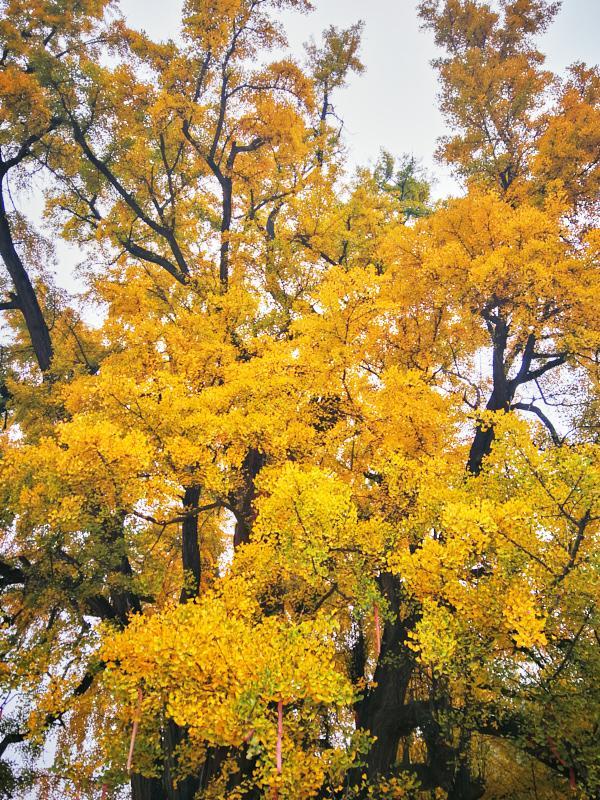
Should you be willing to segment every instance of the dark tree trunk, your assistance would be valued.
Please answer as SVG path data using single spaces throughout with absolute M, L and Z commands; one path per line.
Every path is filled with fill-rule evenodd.
M 484 459 L 490 452 L 495 436 L 494 427 L 491 425 L 482 425 L 478 423 L 475 435 L 470 450 L 467 464 L 467 468 L 469 472 L 476 475 L 480 473 Z M 504 380 L 504 385 L 499 388 L 495 387 L 486 406 L 486 411 L 508 411 L 515 392 L 510 390 L 510 386 Z
M 490 335 L 493 349 L 492 358 L 492 370 L 493 388 L 485 410 L 493 412 L 503 410 L 508 411 L 516 389 L 516 382 L 507 380 L 507 366 L 505 362 L 505 357 L 509 333 L 508 323 L 501 316 L 486 312 L 484 316 Z M 467 464 L 467 469 L 473 474 L 479 474 L 484 458 L 490 453 L 495 434 L 492 426 L 479 423 L 471 447 Z
M 132 800 L 194 800 L 200 786 L 200 777 L 190 776 L 177 783 L 175 777 L 177 747 L 186 740 L 186 731 L 171 720 L 166 723 L 163 733 L 163 757 L 161 765 L 162 774 L 160 778 L 147 778 L 135 773 L 131 777 L 131 792 Z
M 133 571 L 125 549 L 125 541 L 124 528 L 125 514 L 121 513 L 114 518 L 107 520 L 104 535 L 107 543 L 111 549 L 115 548 L 121 554 L 114 570 L 118 574 L 125 576 L 129 581 L 133 576 Z M 123 627 L 127 625 L 131 614 L 140 614 L 142 610 L 140 598 L 132 590 L 125 588 L 119 588 L 110 590 L 110 602 L 116 615 Z
M 10 275 L 18 302 L 18 307 L 24 318 L 39 367 L 44 372 L 49 370 L 53 354 L 50 334 L 34 289 L 28 274 L 14 245 L 6 210 L 2 186 L 0 180 L 0 254 Z
M 481 779 L 474 777 L 471 771 L 469 760 L 472 732 L 468 726 L 462 726 L 457 743 L 445 723 L 439 721 L 448 718 L 448 714 L 452 711 L 449 686 L 446 680 L 437 681 L 434 677 L 427 712 L 420 717 L 419 724 L 427 750 L 427 764 L 423 766 L 420 777 L 432 788 L 440 787 L 447 792 L 448 800 L 478 800 L 483 794 L 485 788 Z
M 132 800 L 167 800 L 167 796 L 164 792 L 162 781 L 156 778 L 147 778 L 138 774 L 132 774 L 130 782 L 131 790 L 131 796 Z
M 187 733 L 185 729 L 179 726 L 170 719 L 166 725 L 164 735 L 164 746 L 165 754 L 163 778 L 163 786 L 167 800 L 193 800 L 200 786 L 200 780 L 195 776 L 188 776 L 177 784 L 174 775 L 176 764 L 176 754 L 178 746 L 185 742 L 187 738 Z
M 397 579 L 390 574 L 385 573 L 380 580 L 384 593 L 394 613 L 394 623 L 386 622 L 383 634 L 380 654 L 374 676 L 375 687 L 369 691 L 357 709 L 357 726 L 370 732 L 376 739 L 369 753 L 367 761 L 367 775 L 370 780 L 379 775 L 389 775 L 396 763 L 399 745 L 406 726 L 403 718 L 406 705 L 406 696 L 413 669 L 413 660 L 405 644 L 407 630 L 405 621 L 401 619 L 398 600 L 399 590 Z
M 200 496 L 200 487 L 196 485 L 185 489 L 183 504 L 188 515 L 182 524 L 182 563 L 184 575 L 184 581 L 179 602 L 184 602 L 199 595 L 201 573 L 201 565 L 200 548 L 198 538 L 198 516 L 196 512 Z
M 226 176 L 222 176 L 220 180 L 223 194 L 222 205 L 221 236 L 220 259 L 220 265 L 219 276 L 221 285 L 224 290 L 228 289 L 229 271 L 229 257 L 230 247 L 229 236 L 232 218 L 232 179 Z
M 453 782 L 448 794 L 448 800 L 479 800 L 485 792 L 485 787 L 481 779 L 473 776 L 467 760 L 461 760 L 456 770 Z
M 115 610 L 117 616 L 123 625 L 127 625 L 130 614 L 137 614 L 141 613 L 142 609 L 140 600 L 136 594 L 129 590 L 120 590 L 111 592 L 111 604 Z M 121 559 L 118 571 L 129 578 L 133 575 L 129 559 L 124 555 Z
M 254 518 L 253 502 L 256 494 L 255 479 L 265 463 L 265 455 L 255 448 L 250 448 L 243 462 L 242 469 L 244 480 L 242 490 L 233 502 L 236 510 L 236 522 L 234 534 L 234 548 L 249 541 L 251 529 Z

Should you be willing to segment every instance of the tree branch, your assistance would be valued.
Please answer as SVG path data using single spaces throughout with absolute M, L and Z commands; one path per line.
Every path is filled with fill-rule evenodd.
M 536 406 L 532 403 L 526 404 L 528 403 L 517 402 L 519 403 L 512 403 L 511 410 L 520 410 L 533 413 L 540 419 L 549 432 L 553 442 L 557 446 L 561 446 L 563 442 L 550 419 Z

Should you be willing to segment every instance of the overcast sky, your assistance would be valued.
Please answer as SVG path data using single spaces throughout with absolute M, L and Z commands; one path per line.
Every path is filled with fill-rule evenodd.
M 430 33 L 419 30 L 415 0 L 312 0 L 316 11 L 306 15 L 288 13 L 285 17 L 291 48 L 296 53 L 302 53 L 302 44 L 312 36 L 316 38 L 327 25 L 345 27 L 360 19 L 365 23 L 362 58 L 367 70 L 360 76 L 352 76 L 350 86 L 338 94 L 336 110 L 345 122 L 346 140 L 353 163 L 363 164 L 375 158 L 382 146 L 396 154 L 407 152 L 420 157 L 426 165 L 432 166 L 436 140 L 445 130 L 436 102 L 436 76 L 429 62 L 437 53 Z M 563 0 L 562 8 L 550 31 L 544 37 L 541 48 L 548 56 L 548 66 L 557 73 L 576 60 L 596 64 L 600 59 L 600 0 Z M 181 6 L 180 0 L 121 0 L 121 7 L 131 25 L 145 30 L 154 37 L 165 38 L 176 34 Z M 446 194 L 452 190 L 452 183 L 447 177 L 439 176 L 436 194 Z

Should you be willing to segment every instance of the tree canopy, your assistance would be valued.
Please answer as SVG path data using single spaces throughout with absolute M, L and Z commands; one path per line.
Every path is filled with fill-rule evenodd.
M 440 104 L 450 131 L 437 152 L 463 181 L 461 196 L 433 202 L 429 177 L 414 156 L 374 151 L 374 166 L 351 171 L 334 102 L 337 92 L 361 70 L 361 25 L 327 29 L 299 59 L 286 54 L 283 11 L 309 12 L 309 0 L 185 0 L 177 40 L 157 41 L 129 27 L 112 0 L 0 0 L 0 256 L 4 266 L 0 374 L 0 526 L 0 797 L 159 800 L 300 800 L 568 798 L 595 800 L 600 796 L 600 340 L 599 293 L 600 73 L 579 62 L 562 77 L 547 71 L 537 41 L 559 10 L 548 0 L 422 0 L 417 11 L 439 47 Z M 79 250 L 86 293 L 72 296 L 54 284 L 55 240 L 62 237 Z M 27 210 L 27 191 L 44 195 L 44 224 Z

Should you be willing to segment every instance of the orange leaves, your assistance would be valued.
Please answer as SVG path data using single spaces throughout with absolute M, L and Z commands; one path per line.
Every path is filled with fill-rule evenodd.
M 457 333 L 460 338 L 460 323 L 466 330 L 479 327 L 479 333 L 469 341 L 476 346 L 487 336 L 481 316 L 497 306 L 511 315 L 511 330 L 524 339 L 528 333 L 537 332 L 541 337 L 552 331 L 558 338 L 567 328 L 572 329 L 582 315 L 582 309 L 576 314 L 570 314 L 580 290 L 592 275 L 584 253 L 574 253 L 565 240 L 565 229 L 560 217 L 563 204 L 549 202 L 545 211 L 525 203 L 515 207 L 493 193 L 484 193 L 472 189 L 465 198 L 449 202 L 428 219 L 421 221 L 412 229 L 391 231 L 382 245 L 382 254 L 391 266 L 395 292 L 410 278 L 418 290 L 422 285 L 428 293 L 427 302 L 444 307 L 445 316 L 453 306 L 454 324 L 458 324 Z
M 444 0 L 444 2 L 424 2 L 420 4 L 420 14 L 426 25 L 434 30 L 437 44 L 447 50 L 447 56 L 436 61 L 442 80 L 442 109 L 452 123 L 452 134 L 439 150 L 444 158 L 455 165 L 463 176 L 507 192 L 525 177 L 529 152 L 539 130 L 541 98 L 552 80 L 552 75 L 540 68 L 544 58 L 531 42 L 530 34 L 542 32 L 555 15 L 558 7 L 554 4 L 525 0 L 503 6 L 503 14 L 496 13 L 489 5 L 468 0 Z
M 597 200 L 600 183 L 600 166 L 598 162 L 598 153 L 600 149 L 600 77 L 596 68 L 587 69 L 582 63 L 571 68 L 571 79 L 566 82 L 554 113 L 548 115 L 547 125 L 539 140 L 537 150 L 532 159 L 533 182 L 535 187 L 556 185 L 565 192 L 575 211 L 592 215 L 597 206 Z
M 17 136 L 34 136 L 45 132 L 49 124 L 51 116 L 51 111 L 48 105 L 48 96 L 34 75 L 27 74 L 17 67 L 10 66 L 0 71 L 0 124 L 4 129 L 7 124 L 17 127 Z M 0 136 L 6 141 L 6 131 L 1 131 Z
M 285 41 L 281 28 L 273 18 L 248 0 L 186 0 L 183 10 L 183 31 L 190 41 L 197 47 L 210 52 L 217 58 L 220 58 L 230 39 L 232 22 L 240 41 L 236 56 L 251 57 L 255 52 L 258 40 L 261 46 L 266 48 L 282 45 Z M 304 11 L 311 7 L 308 0 L 271 0 L 268 5 L 273 9 L 288 8 Z M 247 35 L 251 27 L 254 36 Z

